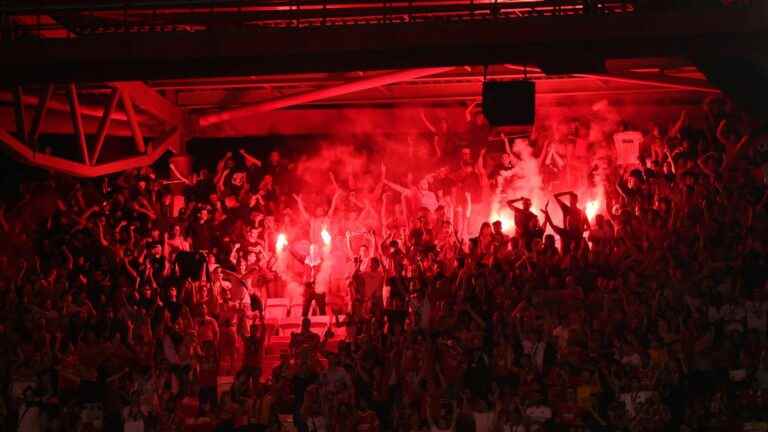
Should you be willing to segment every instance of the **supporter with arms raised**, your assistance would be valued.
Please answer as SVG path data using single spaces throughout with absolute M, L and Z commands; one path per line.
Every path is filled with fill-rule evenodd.
M 571 191 L 554 194 L 554 198 L 561 209 L 563 217 L 563 224 L 560 230 L 556 230 L 560 236 L 563 246 L 562 251 L 571 251 L 574 246 L 578 244 L 578 240 L 582 238 L 584 232 L 588 231 L 590 227 L 589 222 L 584 212 L 578 206 L 578 195 Z M 562 200 L 563 196 L 569 196 L 569 202 L 567 203 Z M 555 229 L 550 216 L 549 224 Z
M 530 252 L 532 249 L 533 240 L 539 238 L 543 235 L 543 231 L 539 225 L 538 216 L 530 210 L 532 205 L 531 200 L 525 197 L 520 197 L 514 199 L 508 200 L 507 204 L 510 209 L 514 211 L 514 218 L 516 234 L 522 240 L 526 250 Z M 516 204 L 522 201 L 522 208 L 516 206 Z

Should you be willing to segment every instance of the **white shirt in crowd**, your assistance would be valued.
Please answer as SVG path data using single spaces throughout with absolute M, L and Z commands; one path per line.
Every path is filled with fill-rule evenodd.
M 532 405 L 526 409 L 526 416 L 530 418 L 534 423 L 543 423 L 549 420 L 552 416 L 552 411 L 550 407 L 542 404 Z

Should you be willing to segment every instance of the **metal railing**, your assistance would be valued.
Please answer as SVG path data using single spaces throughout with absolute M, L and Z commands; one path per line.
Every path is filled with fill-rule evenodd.
M 39 0 L 31 2 L 9 1 L 0 1 L 0 35 L 4 40 L 33 37 L 46 38 L 83 37 L 113 33 L 140 32 L 185 32 L 237 27 L 293 27 L 391 24 L 432 21 L 484 20 L 512 20 L 531 16 L 601 14 L 622 14 L 656 10 L 657 5 L 667 9 L 670 5 L 686 3 L 686 0 L 425 0 L 372 1 L 368 0 L 178 0 L 130 1 L 100 0 L 91 1 Z M 721 5 L 721 0 L 709 0 L 709 3 L 697 1 L 697 7 Z M 740 0 L 737 4 L 748 4 L 752 1 Z

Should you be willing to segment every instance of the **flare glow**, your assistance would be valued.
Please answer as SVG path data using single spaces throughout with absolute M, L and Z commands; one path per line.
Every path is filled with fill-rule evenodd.
M 323 243 L 325 246 L 329 246 L 331 243 L 331 236 L 329 232 L 328 232 L 326 228 L 323 228 L 321 232 L 321 236 Z
M 598 200 L 593 200 L 588 202 L 587 202 L 585 211 L 588 218 L 590 222 L 594 220 L 594 218 L 597 214 L 600 208 L 600 201 Z
M 281 252 L 286 247 L 288 243 L 286 235 L 283 233 L 279 233 L 277 237 L 275 247 L 277 252 Z

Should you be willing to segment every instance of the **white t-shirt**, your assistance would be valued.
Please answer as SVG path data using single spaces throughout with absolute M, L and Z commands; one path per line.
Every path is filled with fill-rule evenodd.
M 614 141 L 617 151 L 617 163 L 631 165 L 637 163 L 640 146 L 644 138 L 640 132 L 634 131 L 626 131 L 613 134 Z
M 545 405 L 534 405 L 526 408 L 526 414 L 533 422 L 540 423 L 544 423 L 552 417 L 552 412 L 551 408 Z

